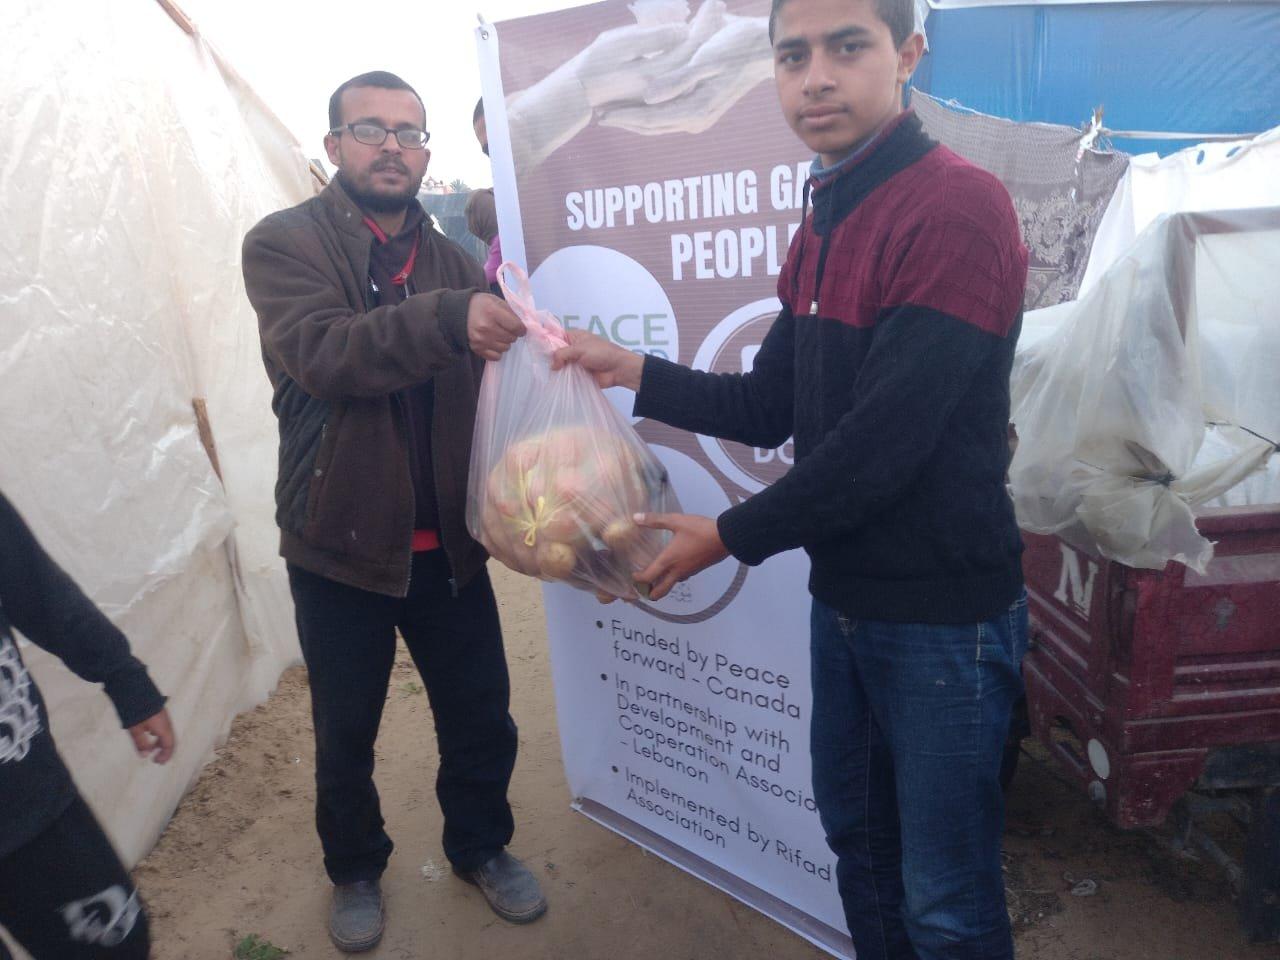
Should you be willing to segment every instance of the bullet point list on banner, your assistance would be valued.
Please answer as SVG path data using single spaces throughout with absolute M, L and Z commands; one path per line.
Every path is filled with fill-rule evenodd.
M 627 766 L 625 770 L 628 801 L 647 813 L 716 846 L 726 849 L 729 835 L 746 842 L 753 853 L 776 858 L 789 866 L 829 883 L 833 882 L 833 864 L 822 854 L 816 858 L 788 840 L 767 836 L 766 829 L 748 820 L 744 822 L 740 814 L 732 814 L 669 786 L 656 776 L 648 776 Z
M 805 789 L 787 783 L 796 776 L 786 766 L 796 731 L 777 724 L 740 721 L 664 686 L 667 681 L 699 678 L 671 673 L 652 680 L 636 681 L 615 674 L 615 704 L 618 724 L 630 739 L 619 741 L 632 755 L 701 784 L 732 782 L 768 796 L 784 805 L 814 812 L 816 805 Z M 646 632 L 630 631 L 623 639 L 681 655 L 695 671 L 708 671 L 708 690 L 735 702 L 731 709 L 770 710 L 792 721 L 801 719 L 799 708 L 785 699 L 791 682 L 788 675 L 750 663 L 736 661 L 721 652 L 703 654 L 678 637 L 661 637 L 656 627 Z M 644 669 L 635 659 L 627 662 L 634 668 Z M 743 682 L 731 685 L 726 677 Z M 617 631 L 626 629 L 615 620 Z
M 834 865 L 818 838 L 808 835 L 795 819 L 817 815 L 810 789 L 806 745 L 807 699 L 796 676 L 796 660 L 783 649 L 736 644 L 736 634 L 711 634 L 698 626 L 667 622 L 630 609 L 600 620 L 583 609 L 582 626 L 605 633 L 608 642 L 591 646 L 580 676 L 589 681 L 593 672 L 613 688 L 607 701 L 591 691 L 601 721 L 611 714 L 621 736 L 615 745 L 605 738 L 603 761 L 608 767 L 607 789 L 637 822 L 681 839 L 691 849 L 715 850 L 740 863 L 757 861 L 760 869 L 795 878 L 804 875 L 824 887 L 834 884 Z
M 690 666 L 696 673 L 705 675 L 705 687 L 711 695 L 796 719 L 801 719 L 800 708 L 788 697 L 792 682 L 788 674 L 754 663 L 735 660 L 721 652 L 703 653 L 677 635 L 668 637 L 658 632 L 658 626 L 642 627 L 630 626 L 615 618 L 610 623 L 613 657 L 620 662 L 681 680 L 700 680 L 688 673 Z

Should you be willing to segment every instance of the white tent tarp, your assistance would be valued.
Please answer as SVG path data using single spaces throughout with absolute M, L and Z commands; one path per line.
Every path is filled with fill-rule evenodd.
M 1163 157 L 1151 152 L 1133 157 L 1099 225 L 1081 287 L 1080 296 L 1088 292 L 1104 274 L 1132 245 L 1136 237 L 1162 214 L 1280 206 L 1280 126 L 1247 140 L 1204 143 Z
M 311 194 L 307 164 L 292 138 L 205 43 L 184 33 L 158 4 L 144 0 L 95 4 L 13 0 L 0 7 L 0 33 L 11 39 L 0 73 L 5 134 L 0 154 L 0 355 L 0 483 L 50 553 L 125 632 L 169 699 L 180 748 L 167 768 L 140 763 L 104 695 L 31 646 L 23 651 L 47 700 L 53 733 L 78 783 L 129 864 L 145 854 L 237 712 L 263 700 L 297 650 L 274 519 L 275 428 L 253 315 L 244 296 L 239 266 L 241 236 L 259 217 Z M 205 399 L 222 472 L 221 483 L 199 438 L 192 404 Z
M 1218 499 L 1268 463 L 1280 432 L 1280 383 L 1266 358 L 1280 356 L 1280 279 L 1263 265 L 1280 263 L 1280 207 L 1254 210 L 1170 215 L 1158 218 L 1081 299 L 1027 315 L 1029 339 L 1019 347 L 1010 384 L 1019 443 L 1008 474 L 1020 525 L 1033 532 L 1086 538 L 1108 557 L 1136 567 L 1160 569 L 1173 559 L 1204 573 L 1213 546 L 1196 531 L 1193 507 Z M 1206 421 L 1222 421 L 1203 455 Z

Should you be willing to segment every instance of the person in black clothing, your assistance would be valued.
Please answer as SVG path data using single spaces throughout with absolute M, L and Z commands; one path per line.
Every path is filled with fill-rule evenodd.
M 150 954 L 149 928 L 134 885 L 102 829 L 77 790 L 51 736 L 40 692 L 27 670 L 11 628 L 54 655 L 84 680 L 103 684 L 140 756 L 165 764 L 174 752 L 175 738 L 163 697 L 149 677 L 145 666 L 131 655 L 127 640 L 44 551 L 11 503 L 0 493 L 0 810 L 0 924 L 37 960 L 141 960 Z M 0 942 L 0 958 L 10 957 Z
M 479 190 L 474 192 L 468 201 L 466 211 L 469 230 L 486 244 L 488 252 L 483 267 L 490 291 L 498 296 L 503 296 L 497 274 L 503 260 L 501 242 L 498 230 L 494 190 L 489 187 L 486 198 L 479 196 L 487 191 Z M 483 98 L 479 98 L 473 112 L 473 129 L 484 156 L 489 157 L 489 145 Z
M 659 599 L 673 584 L 731 555 L 752 567 L 783 551 L 801 547 L 810 555 L 813 791 L 829 846 L 837 856 L 837 885 L 859 960 L 1010 960 L 1013 950 L 1000 859 L 1003 806 L 998 774 L 1027 640 L 1027 610 L 1020 563 L 1022 544 L 1004 479 L 1008 461 L 1009 376 L 1020 324 L 1028 261 L 1012 202 L 999 181 L 928 138 L 915 114 L 902 108 L 903 89 L 923 51 L 910 0 L 774 0 L 770 21 L 777 91 L 787 123 L 816 155 L 804 196 L 814 207 L 796 234 L 777 285 L 782 308 L 748 373 L 719 376 L 636 354 L 579 330 L 557 358 L 592 371 L 600 385 L 637 389 L 635 415 L 761 448 L 775 448 L 794 436 L 795 464 L 778 482 L 714 517 L 640 516 L 639 523 L 673 531 L 671 543 L 637 578 Z

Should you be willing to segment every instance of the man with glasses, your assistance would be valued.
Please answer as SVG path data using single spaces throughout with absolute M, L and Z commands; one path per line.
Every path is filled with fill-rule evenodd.
M 375 744 L 399 630 L 424 682 L 434 715 L 440 758 L 436 788 L 444 819 L 443 848 L 457 875 L 478 886 L 499 916 L 516 923 L 534 920 L 547 909 L 536 880 L 506 849 L 514 830 L 507 792 L 517 749 L 516 728 L 508 713 L 509 683 L 496 605 L 485 567 L 486 553 L 467 533 L 464 516 L 470 448 L 483 360 L 497 360 L 525 329 L 503 301 L 487 293 L 481 269 L 466 253 L 432 229 L 416 196 L 430 158 L 423 103 L 411 86 L 392 74 L 375 71 L 344 82 L 330 99 L 326 150 L 338 173 L 317 197 L 263 219 L 244 239 L 243 266 L 247 293 L 255 309 L 280 432 L 277 515 L 309 680 L 316 742 L 317 827 L 334 893 L 328 926 L 333 943 L 349 953 L 373 948 L 383 936 L 384 912 L 379 880 L 391 851 L 372 777 Z

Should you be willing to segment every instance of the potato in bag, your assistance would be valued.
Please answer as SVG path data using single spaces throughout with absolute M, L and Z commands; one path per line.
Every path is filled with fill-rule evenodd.
M 551 354 L 567 343 L 557 319 L 535 308 L 525 275 L 511 264 L 504 264 L 500 276 L 509 303 L 528 330 L 498 361 L 485 364 L 471 457 L 467 512 L 468 530 L 495 557 L 518 572 L 631 599 L 637 596 L 634 575 L 653 561 L 670 537 L 667 532 L 638 527 L 632 519 L 636 512 L 680 512 L 665 468 L 624 417 L 619 415 L 589 374 L 574 365 L 553 372 Z

